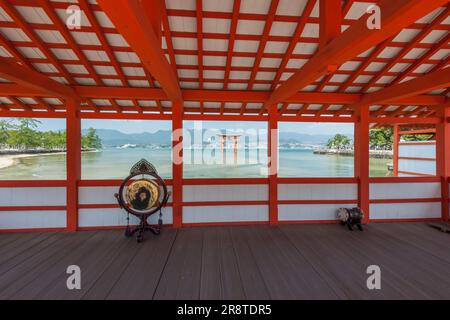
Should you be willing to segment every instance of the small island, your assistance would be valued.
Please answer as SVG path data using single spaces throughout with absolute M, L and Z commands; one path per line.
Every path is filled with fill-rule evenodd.
M 61 154 L 66 153 L 66 130 L 54 131 L 39 131 L 37 129 L 41 123 L 39 120 L 27 118 L 18 118 L 10 120 L 0 120 L 0 169 L 9 167 L 14 165 L 16 160 L 20 158 L 30 157 L 38 155 Z M 102 148 L 102 142 L 94 128 L 89 128 L 86 133 L 82 135 L 82 152 L 88 152 L 97 151 Z

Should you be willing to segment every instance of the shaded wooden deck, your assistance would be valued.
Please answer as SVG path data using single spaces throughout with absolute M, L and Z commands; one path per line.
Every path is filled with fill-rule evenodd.
M 144 244 L 138 244 L 132 239 L 125 239 L 122 231 L 99 231 L 75 233 L 0 234 L 0 299 L 375 299 L 450 299 L 450 236 L 419 223 L 390 224 L 371 224 L 366 232 L 349 232 L 339 225 L 302 225 L 193 228 L 177 230 L 165 229 L 159 238 L 148 234 Z M 382 268 L 382 291 L 369 291 L 366 287 L 366 267 L 374 263 Z M 82 268 L 82 291 L 70 291 L 66 289 L 66 267 L 75 264 Z

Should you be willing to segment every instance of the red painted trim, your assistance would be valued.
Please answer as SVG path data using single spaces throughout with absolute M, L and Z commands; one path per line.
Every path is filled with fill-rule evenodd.
M 123 181 L 124 180 L 81 180 L 79 184 L 80 187 L 104 187 L 115 186 L 119 187 Z M 171 184 L 172 186 L 172 180 L 170 179 L 164 179 L 165 183 L 170 186 Z
M 354 164 L 354 168 L 355 176 L 358 180 L 358 205 L 365 214 L 363 223 L 366 224 L 370 222 L 370 205 L 369 201 L 370 197 L 370 193 L 369 152 L 369 129 L 370 125 L 369 116 L 370 111 L 368 105 L 361 105 L 357 107 L 356 112 L 359 118 L 354 127 L 354 147 L 355 151 Z
M 332 123 L 351 123 L 355 122 L 356 118 L 351 116 L 344 117 L 328 116 L 298 116 L 294 115 L 290 116 L 286 115 L 283 115 L 278 117 L 279 122 L 311 122 Z
M 268 184 L 268 178 L 202 178 L 198 179 L 183 179 L 183 185 L 259 185 Z M 358 182 L 357 178 L 300 178 L 277 177 L 278 184 L 350 184 Z M 13 181 L 9 180 L 7 181 L 0 181 L 0 188 L 28 188 L 51 187 L 66 187 L 66 180 L 55 181 L 45 180 L 21 180 Z M 370 178 L 370 183 L 385 183 L 432 182 L 440 182 L 439 177 L 431 176 L 425 176 L 423 177 L 380 177 Z M 82 180 L 78 183 L 80 187 L 97 187 L 120 186 L 123 180 Z M 172 185 L 172 179 L 165 179 L 167 185 Z
M 268 142 L 267 155 L 269 160 L 267 169 L 269 175 L 268 180 L 269 216 L 269 221 L 272 226 L 278 223 L 278 165 L 279 161 L 278 158 L 279 154 L 278 149 L 279 140 L 278 119 L 277 120 L 278 112 L 278 103 L 273 105 L 269 106 L 268 110 L 269 114 L 268 129 Z
M 393 132 L 393 176 L 398 178 L 399 160 L 399 138 L 400 140 L 399 131 L 399 125 L 394 125 Z
M 39 228 L 31 229 L 33 228 L 30 228 L 26 229 L 0 229 L 0 234 L 9 233 L 29 233 L 48 232 L 64 232 L 67 230 L 64 228 Z
M 371 123 L 392 124 L 436 124 L 440 122 L 440 119 L 436 117 L 418 117 L 414 118 L 408 117 L 392 117 L 386 116 L 388 117 L 371 117 L 370 120 Z
M 118 209 L 121 207 L 117 204 L 81 204 L 77 207 L 80 209 Z M 167 203 L 167 207 L 172 207 L 172 203 Z
M 402 146 L 420 145 L 436 145 L 436 141 L 426 141 L 424 142 L 400 142 L 399 145 Z
M 53 187 L 66 187 L 68 183 L 64 180 L 13 180 L 9 180 L 7 181 L 0 181 L 0 188 L 32 188 Z
M 203 178 L 199 179 L 183 179 L 183 185 L 248 185 L 255 185 L 268 184 L 268 178 L 214 178 L 208 179 L 210 178 Z
M 173 117 L 169 114 L 146 113 L 130 112 L 122 113 L 100 112 L 82 112 L 80 115 L 82 119 L 109 119 L 114 120 L 112 119 L 125 120 L 159 120 L 157 121 L 163 120 L 170 121 Z
M 67 142 L 66 141 L 67 154 L 66 166 L 67 178 L 66 199 L 67 197 L 67 208 L 66 212 L 67 216 L 67 229 L 73 232 L 77 230 L 78 226 L 78 185 L 81 179 L 81 121 L 78 114 L 78 110 L 81 104 L 77 101 L 70 100 L 66 101 L 67 107 L 66 130 Z
M 439 177 L 430 176 L 426 176 L 422 177 L 423 176 L 419 177 L 382 177 L 370 178 L 370 183 L 380 184 L 385 183 L 427 183 L 440 182 L 440 181 Z
M 240 205 L 246 206 L 263 205 L 267 205 L 270 203 L 267 201 L 199 201 L 197 202 L 183 202 L 182 206 L 235 206 L 242 206 Z
M 436 168 L 437 174 L 441 180 L 442 212 L 441 216 L 443 221 L 449 221 L 449 184 L 448 184 L 450 173 L 450 126 L 447 120 L 450 114 L 450 103 L 447 102 L 445 105 L 442 105 L 438 112 L 438 114 L 442 119 L 441 123 L 436 126 L 436 157 L 437 159 L 436 164 Z
M 189 120 L 194 121 L 192 120 L 209 121 L 237 121 L 256 122 L 267 121 L 268 117 L 263 115 L 237 115 L 217 114 L 183 114 L 183 120 Z M 225 113 L 229 110 L 225 109 Z
M 441 202 L 441 198 L 411 198 L 409 199 L 374 199 L 370 200 L 371 205 L 372 204 L 386 204 L 405 203 L 428 203 Z
M 414 172 L 404 171 L 399 170 L 399 174 L 405 174 L 417 176 L 424 177 L 435 177 L 435 175 L 426 174 L 418 173 Z
M 66 206 L 1 206 L 0 208 L 0 212 L 15 211 L 13 212 L 20 211 L 64 211 L 66 210 Z
M 78 230 L 81 231 L 88 231 L 107 230 L 122 230 L 126 229 L 126 226 L 94 226 L 92 227 L 79 227 Z M 171 224 L 163 224 L 163 227 L 173 227 L 173 225 Z M 136 225 L 130 225 L 130 227 L 136 227 Z M 156 226 L 155 224 L 154 226 Z
M 406 160 L 423 161 L 436 161 L 436 158 L 428 158 L 412 157 L 398 157 L 399 160 Z
M 425 134 L 431 134 L 436 133 L 436 129 L 432 128 L 428 128 L 430 129 L 414 130 L 400 131 L 399 134 L 402 135 L 408 135 Z
M 332 204 L 357 204 L 358 200 L 354 199 L 355 200 L 279 200 L 278 203 L 280 205 L 302 205 L 311 204 L 315 205 Z
M 282 178 L 278 177 L 278 184 L 348 184 L 357 183 L 359 179 L 355 178 Z
M 173 177 L 172 180 L 173 184 L 172 189 L 173 217 L 173 223 L 174 227 L 178 228 L 182 226 L 183 213 L 183 209 L 182 205 L 183 201 L 183 131 L 182 133 L 183 125 L 183 107 L 182 103 L 173 102 L 172 109 L 173 107 L 172 133 L 172 173 Z
M 117 204 L 79 204 L 78 208 L 81 209 L 118 209 L 121 207 Z

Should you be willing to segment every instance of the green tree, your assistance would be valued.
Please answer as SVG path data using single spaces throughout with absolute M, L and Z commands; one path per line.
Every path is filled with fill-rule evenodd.
M 418 134 L 414 135 L 402 135 L 402 139 L 406 141 L 426 141 L 430 140 L 435 136 L 432 134 Z
M 382 128 L 378 129 L 371 129 L 369 132 L 369 140 L 370 148 L 373 149 L 392 149 L 393 143 L 393 132 L 392 128 Z
M 6 144 L 10 134 L 10 132 L 14 127 L 11 123 L 10 121 L 4 120 L 0 120 L 0 144 Z
M 102 144 L 101 140 L 97 134 L 95 129 L 93 128 L 89 128 L 87 132 L 83 137 L 82 135 L 82 147 L 85 148 L 89 148 L 100 149 L 102 148 Z
M 348 136 L 340 134 L 336 134 L 333 138 L 329 139 L 327 143 L 327 147 L 330 149 L 339 149 L 337 150 L 349 149 L 351 146 L 351 140 Z
M 25 128 L 33 130 L 37 129 L 42 122 L 36 119 L 28 118 L 20 118 L 18 119 L 19 125 L 19 129 L 21 128 Z
M 39 135 L 36 130 L 41 122 L 39 120 L 28 118 L 18 118 L 18 133 L 19 135 L 17 143 L 20 146 L 27 149 L 40 146 Z

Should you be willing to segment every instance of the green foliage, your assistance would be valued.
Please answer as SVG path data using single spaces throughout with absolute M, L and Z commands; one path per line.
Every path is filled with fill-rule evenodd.
M 51 150 L 66 150 L 66 131 L 39 131 L 38 128 L 41 122 L 35 119 L 24 118 L 20 118 L 11 121 L 1 120 L 0 123 L 0 144 L 15 149 L 32 149 L 39 148 Z M 88 134 L 82 136 L 82 148 L 100 149 L 102 146 L 101 140 L 96 133 L 96 129 L 90 128 L 87 133 Z
M 101 149 L 102 148 L 102 144 L 101 140 L 97 134 L 96 135 L 96 130 L 93 128 L 89 128 L 87 133 L 82 138 L 82 147 L 85 148 Z
M 337 134 L 327 142 L 327 146 L 329 149 L 333 149 L 342 150 L 351 148 L 351 139 L 345 135 L 339 134 Z
M 369 140 L 370 148 L 373 149 L 383 149 L 388 150 L 392 149 L 393 143 L 393 132 L 392 128 L 383 128 L 379 129 L 371 129 L 369 132 Z
M 435 135 L 427 134 L 418 134 L 414 135 L 402 135 L 402 139 L 406 141 L 427 141 L 431 139 Z
M 0 145 L 3 144 L 7 143 L 6 142 L 9 137 L 9 131 L 13 129 L 13 125 L 8 121 L 4 120 L 0 120 Z

